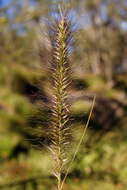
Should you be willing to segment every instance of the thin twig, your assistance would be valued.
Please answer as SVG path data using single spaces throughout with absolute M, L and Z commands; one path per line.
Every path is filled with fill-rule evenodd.
M 61 184 L 61 186 L 59 190 L 62 190 L 63 186 L 68 174 L 72 164 L 74 161 L 78 152 L 83 140 L 86 133 L 86 131 L 89 125 L 90 120 L 93 110 L 95 104 L 96 96 L 95 94 L 92 102 L 92 104 L 89 115 L 86 125 L 84 129 L 83 135 L 82 135 L 80 140 L 76 148 L 76 151 L 75 151 L 71 161 L 68 168 L 63 180 Z

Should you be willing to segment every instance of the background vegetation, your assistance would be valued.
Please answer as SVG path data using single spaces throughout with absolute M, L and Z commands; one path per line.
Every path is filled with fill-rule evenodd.
M 49 109 L 46 105 L 50 104 L 49 96 L 50 92 L 50 85 L 49 83 L 50 75 L 47 70 L 50 47 L 46 40 L 45 33 L 46 29 L 45 24 L 50 21 L 47 19 L 57 16 L 56 8 L 58 3 L 63 4 L 69 9 L 69 13 L 71 18 L 74 23 L 73 27 L 75 42 L 72 48 L 71 62 L 72 74 L 72 85 L 70 91 L 70 96 L 72 123 L 72 127 L 76 130 L 74 138 L 76 142 L 80 138 L 87 119 L 94 94 L 97 94 L 96 104 L 92 116 L 85 140 L 69 174 L 69 176 L 64 188 L 66 190 L 115 190 L 127 190 L 127 166 L 126 162 L 127 158 L 127 91 L 127 0 L 69 0 L 62 1 L 54 0 L 1 0 L 0 3 L 0 188 L 7 190 L 28 190 L 53 189 L 55 182 L 51 175 L 50 170 L 51 161 L 47 155 L 44 147 L 42 146 L 43 142 L 47 143 L 45 132 L 46 126 L 49 119 Z M 41 128 L 41 132 L 35 132 Z M 40 110 L 36 109 L 41 105 Z M 38 55 L 41 55 L 41 60 Z

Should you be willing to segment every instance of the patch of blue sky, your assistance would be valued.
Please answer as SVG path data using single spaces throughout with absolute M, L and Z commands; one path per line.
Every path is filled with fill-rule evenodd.
M 120 23 L 120 25 L 121 29 L 125 31 L 127 31 L 127 22 L 123 21 Z
M 8 5 L 12 0 L 0 0 L 0 7 L 3 7 Z
M 18 24 L 12 24 L 11 28 L 16 31 L 17 35 L 21 36 L 25 36 L 27 33 L 27 28 L 23 25 L 25 24 L 20 24 L 22 23 Z
M 12 6 L 6 11 L 6 15 L 10 20 L 14 18 L 19 14 L 20 10 L 21 9 L 23 5 L 23 1 L 21 0 L 17 0 L 15 4 L 17 6 Z M 1 6 L 4 7 L 11 3 L 13 0 L 0 0 Z M 37 1 L 31 0 L 30 0 L 30 4 L 31 2 L 30 6 L 33 7 L 37 6 Z
M 102 3 L 100 7 L 100 16 L 102 20 L 102 21 L 106 21 L 108 17 L 107 12 L 107 4 Z
M 38 4 L 39 3 L 35 0 L 30 0 L 32 6 L 37 6 Z
M 4 7 L 11 3 L 13 0 L 0 0 L 0 7 Z M 33 4 L 33 6 L 38 4 L 36 0 L 30 0 L 31 4 L 32 6 Z M 17 0 L 17 4 L 19 2 L 22 2 L 22 0 Z
M 89 13 L 87 12 L 77 17 L 77 19 L 79 23 L 79 28 L 85 28 L 91 25 L 91 18 Z

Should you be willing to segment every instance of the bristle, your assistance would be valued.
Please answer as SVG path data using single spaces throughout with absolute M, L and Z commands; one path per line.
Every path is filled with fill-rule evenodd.
M 70 24 L 66 16 L 61 11 L 60 13 L 60 17 L 56 25 L 51 33 L 54 35 L 50 37 L 52 46 L 52 60 L 51 64 L 52 68 L 52 79 L 53 83 L 54 97 L 52 109 L 52 120 L 50 128 L 50 135 L 52 144 L 50 148 L 52 151 L 54 162 L 55 160 L 54 174 L 57 178 L 60 185 L 60 181 L 61 175 L 63 171 L 67 161 L 67 154 L 66 156 L 68 146 L 70 142 L 69 141 L 70 137 L 69 112 L 69 106 L 67 102 L 67 97 L 68 93 L 67 89 L 69 85 L 70 80 L 69 82 L 68 76 L 69 72 L 68 73 L 69 67 L 68 60 L 69 48 L 69 44 L 71 37 L 71 33 Z

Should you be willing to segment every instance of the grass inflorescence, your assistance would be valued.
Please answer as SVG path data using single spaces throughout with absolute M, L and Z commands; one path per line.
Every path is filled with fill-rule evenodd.
M 88 126 L 93 109 L 95 101 L 95 96 L 93 102 L 87 122 L 83 133 L 79 142 L 75 148 L 75 152 L 70 160 L 70 155 L 68 154 L 70 146 L 72 143 L 72 134 L 70 118 L 70 107 L 68 99 L 70 83 L 71 83 L 69 60 L 70 52 L 72 52 L 73 32 L 72 28 L 73 25 L 70 18 L 68 16 L 67 12 L 62 11 L 60 7 L 60 9 L 56 19 L 54 23 L 49 25 L 48 31 L 50 42 L 50 50 L 51 54 L 50 67 L 50 74 L 52 90 L 51 89 L 52 94 L 50 111 L 51 113 L 50 123 L 47 128 L 47 134 L 51 142 L 48 145 L 48 149 L 50 150 L 53 163 L 53 174 L 57 179 L 57 190 L 62 190 L 64 183 L 69 172 L 71 166 L 78 152 L 80 146 L 83 140 L 86 130 Z
M 72 38 L 71 33 L 71 27 L 70 29 L 71 24 L 66 15 L 65 13 L 64 15 L 61 11 L 60 16 L 52 30 L 53 30 L 51 34 L 53 34 L 50 39 L 51 39 L 52 49 L 52 59 L 51 63 L 52 71 L 52 75 L 53 95 L 52 116 L 50 128 L 49 134 L 50 133 L 51 144 L 50 149 L 52 153 L 54 162 L 53 174 L 57 177 L 58 183 L 58 189 L 60 189 L 61 181 L 61 175 L 63 172 L 68 160 L 67 151 L 67 150 L 69 146 L 71 137 L 69 119 L 69 105 L 67 101 L 68 94 L 68 90 L 67 90 L 70 83 L 69 78 L 69 63 L 68 59 L 70 44 Z

